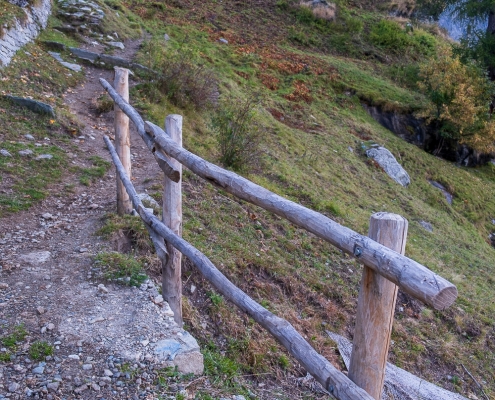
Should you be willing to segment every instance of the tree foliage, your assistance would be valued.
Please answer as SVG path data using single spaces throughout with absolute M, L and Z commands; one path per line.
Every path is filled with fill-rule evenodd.
M 489 115 L 489 106 L 495 91 L 495 86 L 488 78 L 484 69 L 474 63 L 462 63 L 458 55 L 453 55 L 451 47 L 443 47 L 438 52 L 437 57 L 431 59 L 420 66 L 420 78 L 419 87 L 421 91 L 427 95 L 430 100 L 430 105 L 418 114 L 426 119 L 428 123 L 435 122 L 440 126 L 440 133 L 442 137 L 452 139 L 461 144 L 465 144 L 479 151 L 489 152 L 494 150 L 495 136 L 495 120 Z

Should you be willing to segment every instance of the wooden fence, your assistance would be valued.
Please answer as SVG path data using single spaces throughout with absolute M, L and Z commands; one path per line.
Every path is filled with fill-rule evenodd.
M 362 236 L 325 216 L 275 194 L 234 173 L 212 164 L 182 148 L 182 116 L 170 115 L 166 118 L 164 130 L 150 122 L 145 122 L 129 103 L 128 90 L 128 70 L 116 67 L 114 88 L 104 79 L 99 80 L 115 103 L 115 148 L 106 135 L 104 139 L 117 170 L 117 208 L 120 213 L 129 213 L 134 208 L 146 224 L 162 264 L 162 294 L 174 312 L 176 322 L 182 326 L 182 311 L 181 254 L 187 257 L 210 283 L 223 295 L 270 332 L 295 358 L 335 398 L 345 400 L 381 399 L 385 370 L 398 288 L 438 310 L 448 308 L 457 298 L 457 290 L 454 285 L 422 265 L 404 256 L 408 223 L 403 217 L 385 212 L 371 215 L 369 237 Z M 357 308 L 356 324 L 349 376 L 339 371 L 314 349 L 287 321 L 272 314 L 229 281 L 206 256 L 181 237 L 182 220 L 181 185 L 182 165 L 204 179 L 241 199 L 272 212 L 309 231 L 359 260 L 364 266 Z M 137 130 L 164 173 L 163 215 L 161 221 L 144 208 L 131 182 L 129 119 L 135 124 Z

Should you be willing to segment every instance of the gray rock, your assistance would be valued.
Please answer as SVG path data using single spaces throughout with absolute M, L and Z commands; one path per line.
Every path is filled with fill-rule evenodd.
M 169 41 L 170 40 L 170 36 L 169 35 L 165 33 L 164 35 L 164 39 L 165 41 Z
M 39 366 L 35 368 L 32 371 L 33 374 L 38 374 L 40 375 L 44 373 L 44 368 L 43 366 Z
M 1 155 L 5 157 L 12 157 L 12 154 L 7 151 L 8 150 L 2 149 L 1 148 L 0 153 Z
M 48 51 L 48 55 L 49 54 L 56 60 L 60 62 L 63 62 L 64 61 L 61 56 L 60 53 L 56 52 Z
M 109 293 L 108 287 L 107 289 L 105 286 L 106 285 L 101 284 L 98 285 L 98 290 L 103 293 Z
M 48 159 L 48 160 L 53 158 L 53 155 L 49 154 L 42 154 L 38 156 L 35 159 L 35 160 L 39 160 Z
M 424 221 L 420 221 L 419 224 L 425 229 L 430 232 L 433 232 L 433 228 L 431 224 L 431 223 Z
M 100 391 L 100 386 L 98 384 L 94 383 L 93 382 L 91 386 L 94 391 Z
M 109 369 L 105 369 L 104 372 L 104 376 L 109 377 L 113 376 L 113 374 Z
M 9 392 L 13 393 L 17 391 L 20 387 L 20 386 L 17 382 L 13 382 L 9 384 L 8 388 Z
M 401 185 L 407 187 L 410 183 L 410 178 L 408 174 L 404 169 L 397 161 L 393 155 L 390 151 L 383 147 L 376 147 L 378 148 L 373 148 L 366 151 L 366 155 L 370 158 L 373 158 L 384 170 L 391 178 Z
M 87 60 L 93 62 L 99 59 L 100 55 L 96 53 L 82 49 L 70 47 L 69 49 L 73 55 L 81 59 Z
M 122 50 L 126 49 L 125 48 L 124 44 L 121 42 L 110 41 L 110 42 L 106 43 L 109 45 L 113 47 L 118 48 Z
M 48 323 L 50 324 L 47 324 L 46 328 L 51 331 L 52 330 L 56 327 L 55 326 L 53 323 Z
M 82 67 L 80 65 L 72 63 L 64 62 L 60 62 L 60 64 L 71 70 L 76 72 L 80 72 L 82 71 Z
M 34 266 L 37 266 L 38 264 L 42 264 L 49 260 L 51 257 L 51 253 L 48 251 L 42 251 L 38 252 L 34 252 L 30 253 L 20 256 L 20 260 L 25 262 Z
M 55 116 L 55 113 L 53 107 L 45 103 L 35 100 L 29 99 L 8 95 L 4 96 L 4 97 L 19 105 L 20 105 L 36 113 L 41 114 L 45 114 Z
M 138 197 L 141 201 L 145 207 L 150 207 L 153 209 L 155 208 L 160 209 L 160 206 L 158 202 L 152 197 L 146 193 L 140 193 L 139 192 Z
M 52 392 L 56 392 L 58 389 L 60 383 L 58 382 L 52 382 L 47 384 L 47 389 Z
M 83 370 L 91 370 L 93 368 L 92 364 L 83 364 L 82 367 Z
M 188 374 L 191 373 L 195 375 L 202 375 L 204 371 L 204 364 L 203 355 L 198 351 L 194 351 L 194 352 L 179 354 L 176 356 L 173 363 L 177 366 L 178 371 L 184 374 Z
M 430 184 L 440 190 L 441 190 L 449 205 L 452 205 L 453 197 L 454 196 L 450 193 L 448 191 L 443 185 L 435 181 L 429 181 Z
M 27 134 L 23 136 L 28 140 L 33 141 L 36 139 L 31 135 L 31 134 Z
M 228 40 L 224 39 L 225 38 L 220 38 L 218 41 L 224 44 L 228 44 L 229 43 Z
M 154 352 L 157 356 L 165 361 L 170 360 L 174 360 L 175 357 L 181 349 L 181 344 L 177 340 L 171 339 L 166 339 L 160 341 L 156 343 Z
M 33 151 L 29 149 L 25 149 L 27 150 L 22 150 L 18 152 L 19 155 L 24 156 L 28 156 L 33 154 Z

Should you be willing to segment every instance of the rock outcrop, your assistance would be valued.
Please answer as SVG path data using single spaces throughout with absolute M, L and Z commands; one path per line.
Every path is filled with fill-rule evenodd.
M 40 0 L 37 5 L 22 7 L 27 17 L 23 20 L 16 19 L 10 24 L 10 28 L 4 28 L 3 32 L 0 36 L 0 68 L 8 65 L 15 54 L 21 47 L 33 40 L 38 36 L 41 30 L 45 28 L 51 11 L 51 0 Z M 23 4 L 25 2 L 16 2 Z
M 404 169 L 397 161 L 393 155 L 390 151 L 383 147 L 377 147 L 366 151 L 367 156 L 374 159 L 387 174 L 398 183 L 404 186 L 408 186 L 410 183 L 410 178 L 408 174 Z

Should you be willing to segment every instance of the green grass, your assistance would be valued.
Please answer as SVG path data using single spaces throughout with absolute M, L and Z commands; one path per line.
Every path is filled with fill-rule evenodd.
M 28 334 L 23 324 L 20 324 L 15 326 L 10 334 L 0 338 L 0 343 L 1 341 L 2 345 L 9 349 L 15 349 L 18 343 L 23 341 L 27 335 Z
M 111 163 L 105 160 L 98 156 L 92 156 L 88 159 L 94 166 L 87 168 L 80 168 L 80 175 L 79 179 L 80 183 L 86 186 L 89 186 L 97 180 L 104 177 L 111 165 Z
M 95 258 L 96 265 L 97 265 L 103 270 L 103 276 L 107 279 L 130 286 L 139 286 L 148 278 L 144 270 L 143 263 L 132 254 L 127 255 L 114 252 L 110 253 L 99 253 Z
M 48 356 L 51 356 L 53 353 L 53 346 L 52 346 L 48 343 L 44 341 L 37 341 L 33 343 L 32 343 L 28 351 L 28 353 L 31 359 L 36 360 L 41 360 Z

